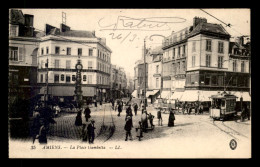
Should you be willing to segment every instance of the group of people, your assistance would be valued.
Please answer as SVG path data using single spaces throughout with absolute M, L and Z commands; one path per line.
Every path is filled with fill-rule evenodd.
M 182 109 L 182 113 L 185 114 L 185 111 L 189 116 L 191 113 L 193 108 L 195 111 L 195 115 L 198 114 L 203 114 L 203 105 L 198 103 L 185 103 L 187 102 L 184 103 L 181 105 Z
M 33 116 L 33 122 L 31 128 L 31 134 L 33 138 L 33 144 L 37 138 L 38 139 L 40 144 L 46 144 L 47 142 L 47 135 L 49 128 L 49 124 L 51 123 L 53 124 L 57 122 L 53 119 L 53 112 L 51 104 L 47 103 L 46 104 L 42 103 L 39 103 L 35 108 L 35 110 Z
M 91 117 L 91 111 L 89 107 L 89 105 L 88 104 L 84 111 L 85 119 L 87 123 L 88 121 L 89 123 L 86 129 L 86 124 L 84 123 L 82 123 L 82 110 L 84 109 L 80 108 L 79 110 L 76 117 L 75 124 L 77 126 L 82 126 L 82 137 L 83 141 L 87 141 L 88 139 L 89 143 L 93 143 L 95 138 L 95 128 L 96 130 L 94 123 L 95 125 L 95 121 L 92 119 L 91 118 L 90 123 L 89 120 Z

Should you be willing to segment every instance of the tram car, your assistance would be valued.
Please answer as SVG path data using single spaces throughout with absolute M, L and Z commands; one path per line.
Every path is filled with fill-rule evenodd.
M 232 117 L 236 116 L 236 109 L 235 111 L 236 103 L 236 98 L 237 98 L 236 96 L 223 92 L 225 93 L 220 94 L 220 93 L 216 95 L 213 95 L 209 98 L 211 98 L 210 117 L 214 119 L 215 120 L 225 120 Z

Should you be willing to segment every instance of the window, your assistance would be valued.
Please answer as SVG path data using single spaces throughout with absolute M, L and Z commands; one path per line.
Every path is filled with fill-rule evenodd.
M 10 36 L 18 36 L 18 26 L 16 25 L 10 25 L 9 37 Z
M 211 46 L 212 42 L 211 44 L 212 41 L 210 40 L 206 40 L 206 51 L 211 51 Z
M 211 55 L 208 55 L 207 53 L 206 58 L 206 67 L 210 67 L 211 65 Z
M 245 72 L 245 62 L 243 60 L 241 63 L 241 72 Z
M 237 61 L 235 60 L 233 60 L 233 71 L 236 72 L 237 70 Z
M 212 83 L 212 85 L 217 85 L 217 76 L 215 75 L 213 75 L 211 79 Z
M 60 54 L 60 47 L 55 47 L 55 54 Z
M 18 61 L 18 47 L 9 47 L 9 60 L 16 61 Z
M 43 83 L 43 74 L 41 74 L 40 77 L 40 82 Z
M 72 75 L 72 81 L 76 81 L 76 76 L 74 75 Z
M 89 56 L 93 56 L 93 49 L 89 49 Z M 97 51 L 99 52 L 99 50 Z M 98 53 L 98 54 L 99 54 L 100 53 Z
M 159 71 L 159 65 L 157 65 L 156 68 L 156 72 L 158 75 Z
M 55 60 L 55 68 L 59 68 L 59 60 Z
M 218 42 L 218 53 L 224 53 L 224 43 L 222 42 Z
M 61 81 L 64 81 L 64 74 L 61 74 Z
M 183 61 L 182 64 L 182 70 L 185 71 L 185 61 Z
M 205 78 L 204 84 L 206 85 L 210 85 L 210 79 L 211 79 L 210 75 L 206 75 Z
M 82 54 L 82 48 L 78 48 L 78 56 L 81 56 Z
M 70 75 L 66 75 L 66 83 L 69 83 L 71 78 Z
M 67 55 L 71 55 L 71 48 L 67 48 Z
M 86 79 L 86 75 L 83 75 L 83 80 L 84 82 L 88 79 Z
M 66 60 L 66 69 L 70 69 L 71 67 L 71 60 Z
M 195 56 L 192 56 L 192 67 L 195 67 Z
M 181 47 L 178 47 L 178 59 L 180 56 Z
M 192 52 L 196 52 L 196 42 L 193 42 L 192 45 Z
M 218 56 L 218 68 L 223 68 L 223 56 Z
M 159 78 L 156 78 L 156 88 L 160 87 L 159 86 Z
M 185 51 L 186 47 L 187 46 L 183 45 L 183 58 L 185 55 Z
M 92 69 L 92 61 L 88 61 L 88 69 Z
M 46 47 L 46 54 L 49 54 L 49 47 Z
M 92 84 L 92 75 L 88 75 L 88 81 L 87 79 L 88 83 L 88 84 Z
M 224 76 L 218 76 L 218 86 L 222 86 L 223 84 L 223 80 L 224 82 L 223 77 Z
M 44 55 L 44 48 L 41 48 L 41 55 Z
M 44 68 L 44 61 L 42 59 L 41 62 L 40 68 Z
M 175 48 L 173 48 L 173 52 L 172 59 L 175 59 Z
M 237 86 L 237 78 L 238 77 L 234 76 L 232 78 L 232 86 Z
M 180 62 L 178 62 L 178 73 L 180 70 Z
M 56 74 L 54 76 L 54 83 L 59 83 L 59 76 L 60 75 Z

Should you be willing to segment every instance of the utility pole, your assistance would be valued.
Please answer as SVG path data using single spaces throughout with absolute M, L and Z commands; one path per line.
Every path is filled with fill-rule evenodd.
M 146 44 L 145 38 L 144 41 L 144 108 L 146 111 L 146 47 L 145 42 Z

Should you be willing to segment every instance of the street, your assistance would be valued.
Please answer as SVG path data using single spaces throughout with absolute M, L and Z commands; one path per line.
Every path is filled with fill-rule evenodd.
M 158 126 L 157 111 L 152 107 L 147 107 L 148 113 L 152 113 L 155 117 L 154 122 L 155 128 L 147 133 L 143 133 L 143 137 L 141 141 L 139 141 L 137 136 L 138 134 L 135 130 L 141 118 L 139 109 L 137 116 L 133 116 L 133 125 L 132 132 L 133 140 L 125 141 L 125 132 L 124 128 L 125 122 L 125 108 L 119 117 L 116 115 L 119 113 L 113 110 L 109 110 L 111 104 L 104 104 L 102 110 L 95 111 L 95 109 L 91 107 L 91 118 L 95 119 L 96 137 L 94 144 L 89 144 L 80 138 L 82 126 L 76 126 L 74 125 L 76 114 L 72 113 L 63 114 L 59 117 L 55 118 L 57 124 L 51 124 L 48 136 L 48 145 L 60 143 L 64 145 L 73 144 L 78 144 L 95 147 L 98 146 L 105 146 L 109 147 L 114 146 L 120 147 L 120 154 L 125 155 L 128 157 L 135 157 L 134 153 L 128 154 L 127 150 L 136 149 L 142 153 L 143 157 L 181 157 L 189 152 L 189 157 L 212 157 L 210 158 L 219 157 L 238 157 L 250 156 L 251 134 L 251 121 L 245 120 L 244 122 L 226 121 L 213 121 L 210 119 L 208 114 L 200 115 L 183 115 L 179 113 L 175 114 L 176 119 L 174 127 L 167 127 L 169 114 L 162 114 L 163 122 L 163 126 Z M 110 137 L 109 128 L 112 123 L 112 117 L 116 126 L 115 131 Z M 230 147 L 230 143 L 231 139 L 235 139 L 237 143 L 237 146 L 233 151 Z M 98 156 L 107 157 L 116 157 L 116 154 L 105 154 L 99 152 Z M 107 128 L 103 133 L 99 134 L 104 117 L 104 124 Z M 82 122 L 86 124 L 84 114 L 82 114 Z M 19 140 L 12 140 L 12 142 L 19 142 Z M 61 154 L 60 157 L 66 157 L 66 155 Z M 36 141 L 35 146 L 40 145 Z M 157 154 L 150 154 L 153 152 L 157 152 Z M 91 149 L 85 151 L 92 151 Z M 80 157 L 84 155 L 77 155 Z M 104 108 L 106 108 L 105 113 Z

